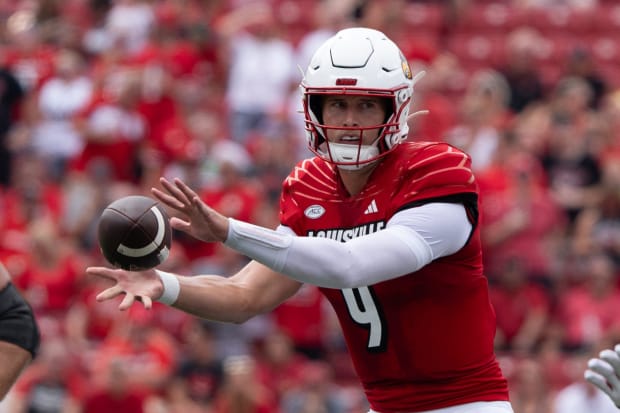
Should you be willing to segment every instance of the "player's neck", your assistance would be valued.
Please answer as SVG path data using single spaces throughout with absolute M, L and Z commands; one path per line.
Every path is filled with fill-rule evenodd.
M 374 163 L 362 169 L 351 171 L 353 170 L 348 170 L 338 169 L 339 175 L 341 179 L 342 183 L 344 187 L 347 191 L 350 196 L 354 196 L 359 194 L 364 188 L 369 179 L 370 176 L 376 167 L 378 163 Z

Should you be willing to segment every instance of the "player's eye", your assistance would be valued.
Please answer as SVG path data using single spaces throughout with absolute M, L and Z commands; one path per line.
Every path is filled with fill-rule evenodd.
M 377 106 L 378 108 L 378 104 L 376 101 L 372 100 L 364 100 L 359 103 L 360 109 L 365 110 L 371 110 L 376 108 Z
M 327 103 L 327 108 L 336 109 L 342 109 L 346 108 L 347 105 L 345 101 L 344 100 L 336 99 L 332 99 L 334 100 L 329 100 Z

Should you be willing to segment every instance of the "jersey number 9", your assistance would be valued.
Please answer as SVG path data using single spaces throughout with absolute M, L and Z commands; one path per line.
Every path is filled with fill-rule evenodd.
M 364 287 L 343 289 L 342 293 L 346 303 L 349 314 L 354 321 L 361 326 L 369 330 L 367 349 L 372 352 L 379 352 L 384 350 L 386 342 L 386 328 L 385 323 L 379 308 L 375 301 L 375 299 L 369 287 Z

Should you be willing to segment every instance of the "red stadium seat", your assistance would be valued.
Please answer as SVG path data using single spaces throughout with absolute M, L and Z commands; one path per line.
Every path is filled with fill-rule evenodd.
M 523 19 L 524 15 L 521 10 L 507 4 L 494 2 L 492 3 L 475 3 L 473 1 L 453 27 L 455 32 L 477 33 L 486 32 L 501 32 L 505 33 L 521 25 L 525 22 Z
M 617 36 L 620 31 L 620 4 L 616 1 L 609 4 L 603 5 L 596 8 L 595 15 L 595 31 L 602 34 L 608 34 L 611 36 Z
M 444 22 L 444 8 L 439 4 L 428 4 L 416 3 L 410 2 L 403 10 L 403 21 L 407 29 L 411 29 L 417 31 L 431 31 L 438 32 L 442 29 Z
M 597 63 L 597 69 L 598 71 L 608 84 L 611 90 L 612 89 L 620 88 L 620 65 L 617 63 Z
M 544 34 L 569 33 L 574 35 L 581 34 L 586 34 L 592 32 L 596 26 L 595 17 L 595 12 L 592 10 L 578 10 L 567 7 L 555 6 L 547 8 L 535 8 L 529 9 L 526 13 L 528 23 Z
M 536 46 L 536 56 L 539 61 L 544 64 L 558 65 L 562 65 L 573 48 L 579 44 L 578 39 L 570 33 L 558 32 L 556 33 L 549 34 Z
M 588 43 L 589 45 L 588 49 L 592 54 L 597 63 L 606 64 L 613 64 L 620 65 L 620 38 L 617 33 L 615 36 L 603 35 L 593 36 Z
M 440 36 L 438 32 L 432 30 L 406 29 L 398 35 L 393 35 L 392 37 L 400 46 L 403 53 L 407 59 L 414 60 L 420 60 L 430 62 L 437 54 L 440 49 Z
M 506 37 L 502 35 L 476 34 L 469 34 L 460 33 L 451 36 L 448 42 L 447 49 L 457 57 L 463 66 L 468 67 L 498 67 L 502 65 L 505 60 L 506 54 L 505 50 L 506 44 Z

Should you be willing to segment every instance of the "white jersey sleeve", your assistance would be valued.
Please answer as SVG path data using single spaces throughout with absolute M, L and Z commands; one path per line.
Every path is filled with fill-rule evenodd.
M 435 259 L 455 253 L 464 246 L 470 235 L 472 228 L 463 205 L 448 203 L 431 203 L 408 209 L 395 214 L 388 222 L 384 230 L 353 239 L 344 243 L 327 238 L 297 237 L 290 228 L 281 226 L 275 231 L 231 219 L 226 245 L 281 273 L 299 281 L 327 288 L 353 288 L 377 283 L 417 271 Z

